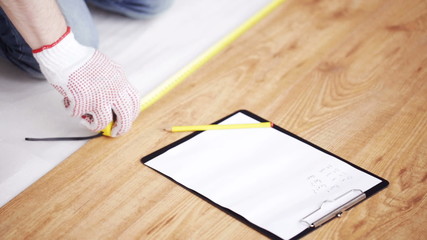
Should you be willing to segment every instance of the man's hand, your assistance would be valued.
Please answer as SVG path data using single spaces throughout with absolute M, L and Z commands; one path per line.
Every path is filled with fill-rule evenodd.
M 113 121 L 113 112 L 117 117 L 111 133 L 113 137 L 121 135 L 129 130 L 139 111 L 139 95 L 134 87 L 128 82 L 122 69 L 97 50 L 79 44 L 75 39 L 73 34 L 67 26 L 64 18 L 55 0 L 0 0 L 0 5 L 14 25 L 31 48 L 35 49 L 33 53 L 49 83 L 55 87 L 64 97 L 65 106 L 73 116 L 79 116 L 83 118 L 83 124 L 93 131 L 99 131 L 105 128 L 107 124 Z
M 40 65 L 41 70 L 51 85 L 60 93 L 64 96 L 64 104 L 67 110 L 69 110 L 72 116 L 77 116 L 82 118 L 82 123 L 93 131 L 99 131 L 105 128 L 109 123 L 113 121 L 113 112 L 116 116 L 115 123 L 111 132 L 111 136 L 115 137 L 123 134 L 131 128 L 132 123 L 136 118 L 139 112 L 139 95 L 137 90 L 128 82 L 124 72 L 121 67 L 110 60 L 100 52 L 92 48 L 81 45 L 74 38 L 72 31 L 68 27 L 66 32 L 62 37 L 52 44 L 33 50 L 34 56 Z

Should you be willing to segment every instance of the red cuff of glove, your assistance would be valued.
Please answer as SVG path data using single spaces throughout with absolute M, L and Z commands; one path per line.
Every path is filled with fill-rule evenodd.
M 57 39 L 54 43 L 47 45 L 45 45 L 39 48 L 32 50 L 32 52 L 33 54 L 42 52 L 43 50 L 51 48 L 55 46 L 60 42 L 69 34 L 70 34 L 71 30 L 71 29 L 68 25 L 66 31 L 58 40 Z

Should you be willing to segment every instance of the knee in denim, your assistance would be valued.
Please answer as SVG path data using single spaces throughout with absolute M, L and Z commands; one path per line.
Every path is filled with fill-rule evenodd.
M 121 3 L 125 5 L 126 10 L 122 13 L 132 18 L 145 19 L 150 18 L 164 11 L 168 8 L 169 8 L 172 3 L 173 0 L 128 0 L 130 1 L 125 1 Z

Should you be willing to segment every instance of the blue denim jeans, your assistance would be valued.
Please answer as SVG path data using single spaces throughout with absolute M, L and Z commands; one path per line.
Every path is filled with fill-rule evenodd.
M 170 6 L 172 0 L 82 0 L 56 0 L 69 26 L 71 27 L 76 38 L 81 44 L 97 48 L 98 46 L 98 35 L 86 3 L 93 5 L 100 8 L 133 18 L 142 19 L 147 19 L 161 12 Z M 43 78 L 38 64 L 34 58 L 31 49 L 0 7 L 0 57 L 7 59 L 22 70 L 37 78 Z

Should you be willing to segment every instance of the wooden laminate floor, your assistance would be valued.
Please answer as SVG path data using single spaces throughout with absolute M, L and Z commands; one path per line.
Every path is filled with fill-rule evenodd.
M 425 228 L 427 216 L 426 194 L 427 184 L 427 2 L 423 0 L 389 1 L 289 0 L 160 101 L 140 115 L 131 133 L 118 139 L 101 138 L 91 141 L 13 200 L 0 209 L 0 236 L 6 239 L 262 239 L 263 236 L 141 164 L 140 158 L 186 135 L 182 133 L 171 134 L 162 130 L 165 126 L 210 123 L 238 109 L 247 109 L 328 150 L 390 181 L 388 188 L 354 208 L 338 220 L 334 220 L 309 235 L 304 239 L 425 239 L 427 232 Z

